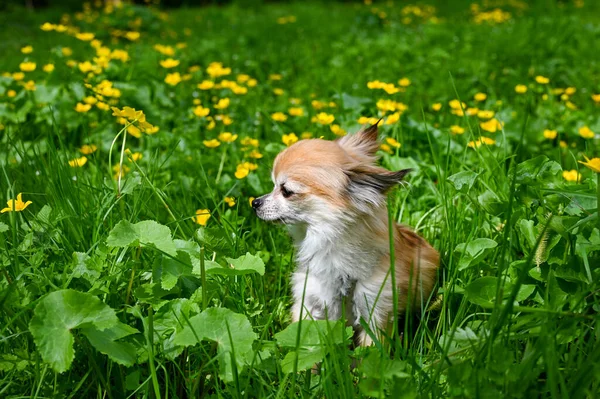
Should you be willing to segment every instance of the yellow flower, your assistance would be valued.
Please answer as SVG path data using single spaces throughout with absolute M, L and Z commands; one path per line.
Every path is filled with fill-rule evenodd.
M 215 148 L 219 146 L 220 146 L 221 143 L 216 139 L 212 139 L 210 140 L 204 140 L 203 143 L 207 148 Z
M 584 138 L 587 139 L 593 139 L 595 135 L 595 134 L 588 126 L 584 126 L 580 128 L 579 129 L 579 135 Z
M 95 69 L 95 66 L 88 61 L 86 61 L 82 63 L 78 63 L 78 67 L 81 72 L 86 73 L 90 72 Z
M 143 154 L 139 152 L 132 152 L 128 149 L 125 150 L 127 151 L 125 151 L 129 159 L 135 162 L 142 159 L 143 158 Z
M 398 83 L 401 87 L 407 87 L 411 85 L 411 80 L 405 77 L 399 80 Z
M 385 124 L 392 124 L 398 122 L 400 118 L 401 113 L 400 112 L 396 112 L 390 115 L 389 115 L 385 122 Z
M 282 142 L 287 146 L 289 146 L 295 143 L 299 140 L 296 134 L 295 133 L 292 133 L 288 134 L 284 134 L 282 137 Z
M 125 62 L 129 60 L 129 55 L 127 51 L 119 49 L 114 49 L 110 54 L 110 58 L 113 59 L 119 60 L 123 62 Z
M 431 107 L 433 111 L 439 112 L 442 107 L 442 103 L 433 103 Z
M 31 91 L 35 91 L 36 89 L 35 82 L 32 80 L 29 81 L 23 84 L 23 88 L 24 86 L 25 90 Z
M 131 121 L 140 120 L 144 120 L 145 122 L 145 116 L 143 112 L 144 111 L 138 110 L 134 110 L 136 109 L 126 106 L 121 110 L 115 107 L 112 107 L 113 112 L 113 116 L 121 117 L 129 119 Z
M 83 98 L 83 101 L 87 104 L 89 104 L 93 105 L 97 103 L 98 101 L 99 100 L 95 97 L 91 96 L 87 96 Z
M 257 84 L 258 83 L 256 79 L 250 79 L 249 81 L 248 79 L 247 86 L 250 87 L 255 87 Z
M 196 223 L 201 225 L 205 227 L 208 221 L 211 216 L 210 211 L 207 209 L 200 209 L 196 211 L 196 215 L 193 219 Z
M 23 80 L 25 76 L 23 72 L 16 72 L 12 74 L 12 78 L 16 81 L 18 81 Z
M 382 89 L 385 84 L 385 83 L 378 80 L 374 80 L 376 81 L 371 81 L 367 83 L 367 87 L 370 89 Z
M 24 54 L 29 54 L 33 52 L 33 47 L 29 45 L 21 48 L 21 52 Z
M 563 178 L 567 181 L 572 182 L 577 182 L 581 180 L 581 174 L 576 171 L 578 170 L 572 170 L 566 171 L 566 170 L 562 172 L 562 174 Z
M 43 71 L 49 73 L 53 71 L 54 71 L 55 67 L 54 64 L 47 64 L 43 66 Z
M 291 107 L 290 109 L 289 107 L 288 113 L 292 116 L 303 116 L 304 114 L 304 109 L 300 107 Z
M 484 93 L 479 92 L 474 95 L 475 102 L 476 101 L 481 102 L 486 100 L 487 99 L 487 95 Z
M 32 62 L 22 62 L 24 63 L 20 63 L 19 67 L 21 71 L 26 72 L 31 72 L 35 70 L 36 68 L 36 63 Z
M 165 60 L 162 60 L 159 62 L 162 67 L 166 69 L 172 68 L 177 66 L 181 63 L 179 62 L 181 61 L 170 58 L 169 58 Z
M 68 47 L 64 47 L 60 49 L 63 56 L 68 57 L 72 55 L 73 53 L 72 49 Z
M 323 125 L 327 125 L 332 123 L 335 119 L 334 115 L 325 113 L 326 112 L 321 112 L 314 117 L 313 118 L 313 122 L 315 122 Z
M 600 103 L 600 94 L 592 94 L 592 96 L 591 97 L 594 102 L 599 103 Z
M 284 94 L 284 90 L 280 88 L 274 88 L 273 91 L 274 94 L 278 96 L 280 96 Z
M 72 167 L 80 167 L 84 166 L 87 162 L 87 157 L 83 156 L 82 157 L 73 159 L 68 161 L 69 165 Z
M 482 110 L 477 113 L 478 118 L 483 119 L 488 119 L 492 118 L 495 114 L 495 112 L 491 110 Z
M 16 92 L 16 91 L 11 89 L 7 91 L 7 96 L 10 97 L 15 97 L 17 93 Z
M 401 143 L 400 143 L 396 140 L 393 138 L 390 137 L 386 138 L 386 143 L 391 147 L 398 149 L 401 147 Z
M 496 143 L 496 141 L 490 138 L 486 137 L 481 137 L 481 138 L 475 141 L 471 141 L 466 145 L 471 148 L 477 148 L 484 144 L 487 145 L 492 145 Z
M 314 135 L 310 132 L 302 132 L 301 135 L 301 139 L 304 140 L 311 139 L 313 136 Z
M 560 140 L 559 144 L 562 149 L 563 147 L 563 149 L 568 147 L 568 145 L 566 141 L 562 140 Z
M 215 119 L 220 121 L 226 126 L 231 125 L 233 122 L 232 118 L 230 116 L 226 115 L 217 115 L 216 114 Z
M 175 72 L 175 73 L 168 73 L 164 81 L 168 84 L 172 86 L 174 86 L 181 82 L 182 80 L 182 78 L 179 72 Z
M 260 152 L 256 150 L 252 150 L 248 155 L 250 158 L 257 159 L 261 159 L 263 156 Z
M 56 25 L 52 24 L 48 22 L 46 22 L 40 26 L 40 29 L 44 31 L 51 31 L 56 29 Z
M 97 146 L 93 144 L 89 145 L 83 145 L 79 150 L 82 154 L 87 155 L 94 153 L 97 149 Z
M 570 96 L 574 94 L 577 90 L 575 87 L 567 87 L 565 90 L 565 94 L 569 95 Z
M 456 125 L 452 125 L 450 128 L 450 132 L 455 135 L 458 134 L 463 134 L 465 130 L 465 129 L 460 126 Z
M 282 75 L 280 74 L 270 74 L 269 77 L 270 80 L 277 80 L 277 81 L 282 79 Z
M 255 197 L 249 197 L 248 200 L 250 206 L 252 206 L 252 204 L 255 199 Z
M 375 117 L 371 117 L 361 116 L 357 121 L 357 123 L 361 124 L 370 124 L 372 125 L 378 122 L 379 119 Z
M 248 137 L 243 137 L 245 138 L 241 139 L 241 143 L 243 146 L 247 146 L 258 147 L 259 145 L 259 140 Z
M 234 197 L 225 197 L 224 200 L 227 204 L 230 208 L 231 207 L 235 206 L 236 202 Z
M 125 34 L 125 36 L 126 38 L 131 41 L 135 41 L 139 39 L 140 37 L 140 32 L 130 31 Z
M 239 164 L 236 169 L 235 176 L 238 179 L 242 179 L 249 175 L 250 169 L 248 168 L 243 164 Z
M 197 116 L 200 117 L 204 117 L 210 114 L 210 110 L 209 108 L 205 108 L 200 105 L 193 109 L 193 113 Z
M 488 121 L 480 123 L 480 127 L 485 131 L 492 133 L 494 133 L 498 130 L 502 128 L 502 124 L 495 118 L 493 118 Z
M 89 33 L 83 32 L 82 33 L 78 33 L 74 36 L 78 39 L 82 41 L 90 41 L 94 39 L 95 35 L 93 33 Z
M 230 104 L 230 99 L 228 98 L 221 98 L 223 99 L 219 99 L 219 101 L 214 106 L 214 108 L 219 109 L 223 109 L 227 108 Z
M 235 135 L 229 132 L 224 132 L 219 134 L 218 139 L 223 142 L 230 143 L 234 142 L 238 137 L 238 136 L 236 133 Z
M 115 177 L 116 180 L 119 176 L 123 176 L 126 174 L 130 171 L 130 168 L 126 165 L 122 165 L 122 168 L 120 164 L 115 164 L 112 169 L 115 173 L 114 177 Z
M 0 213 L 10 212 L 14 211 L 18 212 L 22 211 L 33 202 L 31 201 L 23 202 L 22 199 L 22 193 L 19 193 L 16 200 L 12 199 L 8 200 L 7 203 L 7 207 L 1 210 Z
M 540 84 L 548 84 L 549 82 L 549 78 L 539 75 L 535 77 L 536 82 Z
M 279 122 L 283 122 L 287 120 L 287 115 L 281 112 L 276 112 L 272 114 L 271 113 L 271 118 L 275 121 Z
M 593 171 L 597 173 L 600 173 L 600 158 L 594 158 L 590 159 L 584 156 L 586 160 L 586 162 L 579 161 L 579 163 L 583 164 L 584 165 Z
M 141 133 L 140 129 L 133 125 L 129 125 L 127 128 L 127 132 L 133 136 L 137 138 L 139 138 L 141 137 Z
M 157 133 L 160 129 L 158 126 L 153 126 L 150 128 L 146 129 L 146 133 L 150 135 Z
M 218 62 L 214 62 L 210 63 L 206 70 L 209 75 L 213 78 L 228 75 L 231 73 L 231 68 L 227 68 L 223 67 L 222 63 Z
M 466 114 L 469 116 L 477 115 L 479 113 L 479 109 L 475 107 L 470 107 L 465 110 Z
M 162 54 L 167 56 L 171 56 L 174 55 L 175 51 L 173 48 L 174 47 L 159 44 L 155 44 L 153 48 Z
M 544 138 L 552 140 L 556 138 L 557 136 L 557 131 L 555 130 L 545 129 L 543 132 L 543 134 Z
M 522 94 L 526 93 L 528 89 L 527 86 L 520 84 L 516 86 L 515 87 L 515 92 L 521 94 Z
M 393 94 L 397 93 L 401 91 L 401 89 L 395 87 L 394 84 L 390 83 L 386 84 L 384 84 L 383 89 L 387 94 Z
M 451 108 L 455 110 L 462 109 L 466 108 L 466 104 L 463 102 L 458 101 L 460 100 L 454 99 L 449 102 L 450 109 Z
M 86 104 L 78 102 L 76 105 L 75 110 L 76 112 L 83 113 L 87 112 L 91 109 L 92 105 L 90 104 Z
M 335 134 L 337 136 L 343 136 L 347 134 L 348 133 L 337 124 L 332 124 L 330 127 L 331 132 Z
M 383 143 L 380 145 L 380 149 L 389 154 L 393 154 L 393 150 L 391 148 L 388 144 Z

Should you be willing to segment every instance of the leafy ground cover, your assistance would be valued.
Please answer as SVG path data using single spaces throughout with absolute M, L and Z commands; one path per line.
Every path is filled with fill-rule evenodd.
M 598 340 L 600 237 L 598 212 L 600 116 L 600 13 L 594 2 L 511 1 L 398 4 L 385 2 L 272 4 L 249 9 L 236 5 L 173 10 L 127 5 L 117 8 L 86 5 L 81 12 L 65 14 L 53 9 L 30 13 L 17 9 L 0 14 L 0 192 L 8 202 L 0 215 L 0 397 L 498 397 L 597 397 L 599 388 L 600 347 Z M 381 118 L 381 163 L 390 169 L 413 168 L 408 185 L 390 194 L 392 218 L 414 227 L 442 253 L 438 289 L 421 314 L 403 317 L 393 347 L 350 348 L 350 332 L 338 321 L 290 324 L 288 277 L 293 267 L 293 248 L 283 227 L 258 221 L 248 202 L 271 189 L 270 164 L 277 153 L 301 138 L 318 137 L 333 139 Z M 310 371 L 320 361 L 320 374 Z

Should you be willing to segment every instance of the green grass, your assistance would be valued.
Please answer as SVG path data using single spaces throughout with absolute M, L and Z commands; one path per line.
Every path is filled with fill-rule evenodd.
M 91 76 L 67 65 L 68 60 L 98 62 L 90 44 L 65 33 L 41 31 L 42 22 L 59 23 L 61 10 L 12 10 L 0 15 L 0 89 L 0 192 L 7 201 L 21 194 L 33 203 L 21 212 L 0 213 L 0 397 L 389 397 L 598 397 L 600 386 L 598 329 L 600 255 L 599 176 L 577 161 L 599 156 L 600 106 L 591 96 L 600 93 L 599 5 L 539 0 L 522 9 L 517 1 L 497 4 L 512 17 L 501 24 L 475 24 L 469 2 L 438 2 L 432 15 L 407 18 L 403 5 L 318 2 L 169 10 L 166 20 L 154 9 L 127 6 L 108 15 L 97 10 L 70 18 L 68 24 L 95 34 L 109 49 L 127 49 L 129 61 L 114 60 Z M 284 228 L 257 220 L 247 201 L 271 190 L 270 165 L 290 132 L 334 139 L 330 126 L 310 121 L 320 111 L 336 116 L 334 123 L 350 133 L 360 129 L 359 117 L 380 117 L 379 99 L 392 99 L 408 106 L 397 123 L 381 125 L 381 139 L 395 138 L 402 147 L 380 152 L 382 165 L 390 169 L 413 168 L 408 184 L 389 195 L 391 217 L 418 230 L 441 254 L 438 289 L 422 312 L 402 317 L 393 345 L 351 349 L 349 330 L 334 322 L 290 324 L 290 274 L 294 267 L 293 246 Z M 128 135 L 112 113 L 93 106 L 87 113 L 73 110 L 105 78 L 122 92 L 112 105 L 143 110 L 149 123 L 161 128 L 156 134 Z M 242 95 L 227 89 L 199 90 L 196 85 L 209 78 L 205 68 L 217 60 L 232 71 L 215 82 L 247 74 L 258 82 Z M 503 126 L 493 133 L 483 129 L 477 116 L 450 112 L 450 100 L 464 100 L 466 107 L 492 111 Z M 374 80 L 396 84 L 405 76 L 412 83 L 396 95 L 366 88 Z M 158 43 L 172 46 L 179 65 L 167 71 L 158 64 L 164 57 L 152 47 Z M 35 81 L 36 91 L 27 91 L 12 75 L 26 59 L 38 64 L 21 82 Z M 232 125 L 194 115 L 195 99 L 214 114 L 230 115 Z M 226 131 L 239 135 L 236 141 L 208 149 L 203 142 Z M 83 144 L 98 146 L 81 168 L 69 166 Z M 200 68 L 174 87 L 164 82 L 167 72 L 185 73 L 196 64 Z M 305 114 L 277 123 L 270 115 L 301 106 Z M 113 29 L 142 32 L 138 41 L 110 37 Z M 246 137 L 257 139 L 261 159 L 251 158 Z M 196 210 L 208 210 L 211 215 L 204 227 L 195 222 Z M 254 162 L 258 168 L 236 178 L 239 164 Z M 484 136 L 496 142 L 471 149 L 467 144 Z M 113 177 L 121 159 L 127 168 L 121 184 Z M 579 182 L 566 180 L 562 172 L 576 169 L 582 174 Z M 143 156 L 134 162 L 122 151 L 125 147 Z M 222 111 L 213 106 L 227 96 L 231 105 Z M 595 138 L 582 138 L 579 130 L 588 125 Z M 277 18 L 295 15 L 297 21 L 278 25 Z M 554 140 L 543 137 L 545 128 L 559 132 Z M 452 125 L 463 127 L 464 134 L 450 134 Z M 576 88 L 566 98 L 555 89 Z M 52 73 L 41 71 L 47 62 L 56 65 Z M 514 91 L 519 83 L 529 88 L 523 95 Z M 549 77 L 549 84 L 536 83 L 535 76 Z M 473 100 L 478 91 L 488 95 L 484 101 Z M 313 374 L 310 367 L 319 361 L 321 373 Z M 20 53 L 24 45 L 34 46 L 31 54 Z M 326 105 L 319 111 L 310 103 L 315 100 Z M 64 56 L 62 47 L 72 48 L 73 56 Z M 236 204 L 229 207 L 224 197 L 234 197 Z

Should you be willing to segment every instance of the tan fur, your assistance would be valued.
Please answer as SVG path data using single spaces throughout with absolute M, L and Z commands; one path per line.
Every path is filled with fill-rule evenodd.
M 349 322 L 357 331 L 356 341 L 362 345 L 369 345 L 373 342 L 360 325 L 359 318 L 364 319 L 378 335 L 380 331 L 389 331 L 394 317 L 391 285 L 388 217 L 385 195 L 388 190 L 399 182 L 408 171 L 392 172 L 376 165 L 378 145 L 376 124 L 353 135 L 346 136 L 333 142 L 317 139 L 297 142 L 278 155 L 274 163 L 273 172 L 275 187 L 273 192 L 260 198 L 257 213 L 262 219 L 287 221 L 293 227 L 291 231 L 298 249 L 298 268 L 292 277 L 295 302 L 292 313 L 295 322 L 301 317 L 325 318 L 341 318 L 341 303 L 346 300 Z M 407 227 L 393 224 L 394 264 L 398 298 L 397 309 L 400 314 L 409 309 L 418 310 L 427 303 L 435 284 L 439 256 L 429 243 Z M 284 198 L 282 194 L 283 186 L 294 193 Z

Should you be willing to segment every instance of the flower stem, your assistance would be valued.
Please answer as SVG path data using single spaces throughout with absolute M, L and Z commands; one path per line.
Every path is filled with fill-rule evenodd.
M 597 224 L 598 229 L 600 232 L 600 173 L 596 173 L 597 179 Z

